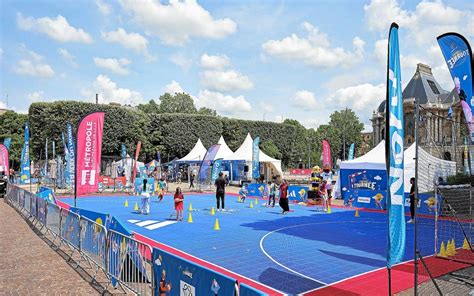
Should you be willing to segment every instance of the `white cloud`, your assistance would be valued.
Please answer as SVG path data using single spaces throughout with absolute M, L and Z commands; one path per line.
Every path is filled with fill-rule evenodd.
M 300 90 L 302 91 L 297 91 L 292 99 L 294 106 L 307 111 L 316 109 L 318 106 L 314 93 L 311 92 L 306 90 Z M 322 106 L 320 105 L 319 105 L 320 108 Z
M 50 65 L 41 63 L 34 61 L 22 59 L 18 63 L 13 69 L 14 72 L 21 75 L 26 75 L 40 77 L 49 78 L 53 76 L 54 76 L 54 71 Z
M 347 107 L 355 111 L 357 114 L 366 116 L 363 121 L 366 121 L 372 113 L 371 111 L 377 108 L 381 101 L 385 99 L 386 93 L 386 88 L 384 83 L 373 85 L 369 83 L 361 84 L 339 89 L 326 98 L 326 103 L 337 108 L 343 108 Z
M 207 55 L 206 53 L 202 55 L 200 60 L 201 66 L 202 67 L 206 69 L 219 70 L 221 70 L 229 66 L 230 66 L 230 59 L 225 55 Z
M 147 59 L 152 60 L 153 58 L 148 51 L 148 40 L 140 34 L 136 33 L 128 33 L 122 28 L 118 28 L 116 31 L 102 32 L 102 37 L 105 41 L 109 42 L 113 42 L 121 44 L 124 48 L 130 49 L 140 54 L 144 55 Z
M 177 54 L 175 54 L 170 57 L 171 62 L 180 67 L 184 70 L 187 71 L 192 66 L 193 62 L 193 60 L 185 57 L 183 54 L 179 53 Z
M 179 83 L 174 80 L 171 81 L 173 82 L 171 82 L 164 87 L 164 92 L 167 93 L 173 94 L 176 93 L 183 93 L 184 91 L 182 87 L 181 87 Z
M 422 1 L 418 3 L 415 9 L 411 11 L 403 9 L 397 0 L 372 0 L 370 4 L 364 6 L 366 22 L 370 30 L 379 32 L 384 35 L 387 34 L 391 22 L 397 22 L 401 28 L 408 31 L 408 37 L 410 41 L 415 41 L 418 45 L 434 42 L 436 37 L 443 33 L 453 31 L 469 36 L 474 36 L 474 30 L 472 30 L 474 22 L 473 10 L 462 11 L 444 4 L 442 0 L 436 1 Z
M 44 96 L 44 92 L 42 91 L 37 91 L 27 94 L 27 99 L 31 102 L 37 102 L 42 101 Z
M 94 61 L 95 65 L 102 68 L 107 69 L 114 73 L 121 75 L 125 75 L 129 74 L 128 68 L 124 67 L 128 65 L 131 63 L 128 59 L 124 58 L 119 59 L 109 58 L 102 58 L 94 57 Z
M 136 105 L 143 102 L 142 96 L 139 92 L 135 91 L 125 88 L 119 88 L 115 82 L 105 75 L 99 75 L 92 84 L 92 88 L 84 89 L 81 92 L 83 96 L 93 98 L 95 93 L 99 94 L 100 98 L 100 103 L 109 103 L 114 102 L 122 104 Z
M 278 58 L 286 60 L 298 60 L 312 66 L 323 68 L 329 68 L 339 66 L 347 67 L 355 64 L 362 60 L 364 53 L 364 48 L 365 42 L 357 36 L 353 40 L 354 51 L 350 52 L 340 47 L 331 47 L 327 34 L 323 33 L 316 27 L 307 22 L 301 24 L 307 33 L 307 37 L 300 37 L 295 34 L 293 34 L 280 40 L 270 40 L 264 43 L 262 47 L 266 54 Z
M 102 0 L 96 0 L 96 4 L 101 14 L 105 16 L 109 15 L 112 9 L 110 5 Z
M 247 90 L 252 89 L 254 85 L 250 79 L 246 76 L 240 73 L 233 70 L 229 70 L 227 71 L 204 71 L 201 75 L 201 82 L 205 88 L 221 91 L 228 92 L 228 91 Z
M 260 108 L 266 113 L 270 113 L 273 112 L 273 106 L 268 102 L 263 102 L 263 101 L 259 103 Z
M 93 41 L 92 37 L 86 32 L 82 28 L 77 29 L 69 24 L 66 18 L 60 15 L 55 18 L 44 17 L 36 19 L 32 17 L 23 17 L 21 13 L 17 13 L 17 23 L 20 29 L 27 31 L 34 31 L 45 34 L 52 39 L 61 42 L 69 42 L 92 43 Z
M 240 96 L 234 97 L 229 95 L 225 95 L 219 92 L 215 92 L 207 90 L 201 90 L 195 100 L 198 108 L 204 107 L 208 107 L 214 109 L 223 114 L 232 115 L 245 112 L 251 112 L 251 107 L 250 103 L 246 100 L 244 96 Z
M 167 4 L 161 4 L 160 1 L 146 0 L 138 2 L 134 0 L 122 0 L 120 2 L 124 10 L 132 15 L 133 19 L 145 29 L 146 34 L 159 37 L 165 44 L 178 45 L 183 45 L 190 39 L 194 37 L 202 38 L 221 39 L 236 31 L 236 26 L 235 22 L 228 18 L 220 19 L 214 19 L 210 13 L 201 6 L 194 0 L 188 0 L 182 1 L 172 0 Z
M 68 50 L 61 48 L 60 49 L 59 47 L 58 52 L 67 64 L 75 68 L 79 67 L 79 66 L 75 61 L 75 56 L 71 54 Z
M 44 59 L 44 57 L 34 51 L 28 49 L 24 43 L 20 44 L 19 49 L 20 53 L 25 56 L 26 59 L 31 59 L 36 62 L 38 62 Z

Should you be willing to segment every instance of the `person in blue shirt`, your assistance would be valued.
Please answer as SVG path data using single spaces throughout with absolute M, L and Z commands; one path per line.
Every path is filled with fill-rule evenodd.
M 240 202 L 244 203 L 248 193 L 247 186 L 246 184 L 243 184 L 241 190 L 239 192 Z

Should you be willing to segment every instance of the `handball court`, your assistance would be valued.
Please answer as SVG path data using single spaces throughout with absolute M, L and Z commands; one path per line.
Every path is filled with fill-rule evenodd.
M 333 207 L 330 214 L 323 212 L 319 206 L 290 205 L 291 212 L 283 216 L 279 207 L 265 207 L 266 200 L 249 198 L 242 204 L 235 195 L 226 195 L 226 211 L 211 213 L 211 209 L 215 204 L 215 194 L 186 194 L 183 222 L 175 222 L 172 196 L 167 194 L 160 203 L 156 197 L 152 197 L 150 215 L 139 214 L 134 210 L 136 202 L 140 206 L 140 197 L 128 195 L 80 197 L 77 201 L 77 206 L 83 209 L 112 214 L 140 240 L 161 248 L 225 274 L 233 276 L 269 294 L 279 293 L 313 295 L 386 295 L 388 290 L 386 264 L 387 216 L 384 212 L 360 211 L 360 217 L 356 217 L 353 209 Z M 407 224 L 407 236 L 405 262 L 398 265 L 393 269 L 392 292 L 397 293 L 413 286 L 413 239 L 414 224 Z M 420 218 L 419 240 L 423 242 L 421 249 L 422 254 L 434 254 L 434 222 L 431 217 Z M 444 265 L 435 261 L 444 260 L 428 256 L 426 264 L 437 264 L 436 276 L 468 266 L 463 264 L 447 264 L 445 269 L 438 267 Z M 60 200 L 72 206 L 74 199 L 65 197 Z M 457 245 L 462 244 L 463 237 L 454 237 Z M 220 230 L 215 230 L 217 217 Z M 191 212 L 192 223 L 187 222 Z M 188 210 L 192 203 L 192 211 Z M 449 224 L 453 221 L 443 221 Z

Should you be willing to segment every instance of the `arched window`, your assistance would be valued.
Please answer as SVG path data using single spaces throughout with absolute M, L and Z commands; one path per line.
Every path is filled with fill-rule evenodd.
M 442 157 L 446 160 L 450 161 L 452 160 L 451 157 L 451 153 L 449 151 L 445 151 L 447 152 L 444 152 L 444 157 Z

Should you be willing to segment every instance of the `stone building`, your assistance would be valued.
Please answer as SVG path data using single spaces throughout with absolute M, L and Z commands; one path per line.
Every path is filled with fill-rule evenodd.
M 405 128 L 404 143 L 405 147 L 409 146 L 414 142 L 415 118 L 415 98 L 418 98 L 420 105 L 420 112 L 419 135 L 420 146 L 432 155 L 436 157 L 448 160 L 456 160 L 459 169 L 463 162 L 463 137 L 460 136 L 465 132 L 462 109 L 458 104 L 459 98 L 455 90 L 451 91 L 444 90 L 435 79 L 429 66 L 422 64 L 418 64 L 415 73 L 403 91 L 404 119 Z M 385 138 L 385 99 L 374 112 L 371 119 L 373 128 L 373 144 L 376 145 Z M 448 113 L 451 107 L 452 113 L 450 120 Z

